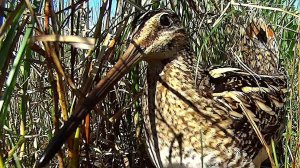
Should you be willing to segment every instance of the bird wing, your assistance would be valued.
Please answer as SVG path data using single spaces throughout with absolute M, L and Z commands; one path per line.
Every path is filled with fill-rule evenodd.
M 232 128 L 234 131 L 237 139 L 241 142 L 242 146 L 240 146 L 254 156 L 258 150 L 254 148 L 261 148 L 262 146 L 257 133 L 250 122 L 254 122 L 264 139 L 268 145 L 270 142 L 271 138 L 276 138 L 275 134 L 281 131 L 282 125 L 286 112 L 284 108 L 285 100 L 287 89 L 287 79 L 285 75 L 272 76 L 254 75 L 243 71 L 237 68 L 227 67 L 213 67 L 206 71 L 208 82 L 210 86 L 212 98 L 216 101 L 216 106 L 228 112 L 229 117 L 233 120 Z

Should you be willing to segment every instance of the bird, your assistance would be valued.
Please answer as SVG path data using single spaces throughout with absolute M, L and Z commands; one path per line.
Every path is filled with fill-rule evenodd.
M 142 99 L 143 107 L 144 131 L 146 142 L 146 150 L 154 165 L 160 167 L 204 168 L 209 167 L 237 167 L 252 168 L 260 166 L 260 162 L 256 162 L 256 158 L 264 147 L 258 134 L 252 126 L 256 126 L 268 145 L 283 119 L 285 96 L 287 89 L 286 76 L 279 74 L 275 76 L 253 74 L 240 68 L 230 66 L 226 67 L 221 66 L 201 67 L 196 66 L 196 55 L 189 40 L 189 36 L 179 17 L 174 11 L 166 9 L 158 10 L 151 10 L 141 15 L 133 21 L 134 29 L 131 36 L 131 41 L 124 54 L 107 74 L 88 95 L 83 103 L 79 105 L 75 112 L 65 124 L 59 132 L 50 142 L 37 165 L 39 167 L 45 166 L 62 145 L 67 138 L 76 128 L 91 109 L 99 100 L 103 99 L 113 85 L 136 64 L 141 61 L 147 61 L 147 74 L 144 94 Z
M 261 18 L 250 17 L 250 21 L 246 24 L 237 26 L 240 30 L 240 35 L 235 38 L 240 40 L 233 41 L 234 45 L 234 50 L 227 52 L 227 57 L 231 57 L 231 65 L 242 69 L 256 76 L 263 75 L 273 76 L 280 75 L 283 79 L 287 81 L 287 74 L 282 65 L 280 65 L 279 56 L 279 48 L 276 41 L 276 37 L 273 29 L 270 25 L 266 24 L 265 20 Z M 286 122 L 286 116 L 287 112 L 283 106 L 277 109 L 277 113 L 280 113 L 277 118 L 278 122 L 273 126 L 276 133 L 270 132 L 272 135 L 268 136 L 268 142 L 271 136 L 275 142 L 280 143 L 282 134 L 284 130 Z M 263 157 L 259 156 L 260 162 L 264 161 L 267 157 L 261 158 Z M 287 84 L 285 84 L 281 86 L 287 87 Z M 282 97 L 286 96 L 285 94 L 281 94 Z M 269 125 L 268 129 L 271 127 Z
M 280 67 L 279 60 L 279 51 L 278 46 L 276 40 L 274 31 L 270 25 L 266 24 L 265 20 L 261 18 L 257 18 L 253 17 L 247 25 L 238 26 L 240 30 L 241 37 L 235 41 L 235 47 L 234 51 L 238 51 L 241 53 L 235 53 L 233 56 L 238 64 L 240 64 L 239 68 L 243 68 L 246 70 L 250 70 L 255 73 L 261 75 L 269 75 L 280 74 L 284 73 L 283 69 Z M 228 56 L 233 54 L 227 53 Z

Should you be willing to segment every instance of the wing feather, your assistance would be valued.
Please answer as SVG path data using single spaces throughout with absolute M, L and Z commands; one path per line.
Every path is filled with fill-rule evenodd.
M 248 151 L 252 157 L 256 155 L 258 150 L 254 150 L 247 147 L 247 146 L 251 145 L 255 148 L 261 148 L 263 143 L 269 144 L 272 138 L 277 139 L 276 137 L 280 131 L 281 126 L 284 122 L 284 118 L 286 115 L 286 111 L 284 106 L 287 87 L 287 79 L 285 75 L 270 76 L 262 75 L 254 75 L 235 68 L 214 67 L 206 71 L 207 73 L 208 79 L 212 89 L 212 96 L 223 110 L 225 109 L 234 122 L 233 122 L 232 127 L 237 137 L 245 142 L 241 147 L 249 150 Z M 253 128 L 256 133 L 253 133 Z M 248 134 L 246 137 L 244 133 Z M 257 127 L 257 131 L 254 127 Z

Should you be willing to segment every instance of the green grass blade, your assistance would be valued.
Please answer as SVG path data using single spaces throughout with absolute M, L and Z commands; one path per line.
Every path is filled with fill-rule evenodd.
M 14 18 L 12 18 L 12 24 L 7 34 L 5 39 L 1 45 L 0 52 L 1 57 L 0 58 L 0 69 L 1 71 L 3 67 L 5 62 L 6 62 L 7 56 L 9 55 L 8 52 L 10 51 L 10 47 L 7 46 L 12 46 L 16 32 L 17 26 L 18 28 L 19 21 L 21 16 L 24 11 L 25 7 L 25 3 L 23 3 L 22 2 L 21 7 L 17 8 L 18 10 L 14 11 L 16 12 L 11 15 L 14 15 Z M 7 21 L 1 28 L 5 27 L 6 23 L 10 21 Z M 1 31 L 0 29 L 0 33 L 4 31 Z M 2 74 L 1 72 L 0 75 Z
M 3 128 L 4 123 L 7 116 L 7 109 L 9 105 L 12 92 L 13 92 L 16 82 L 17 77 L 19 73 L 20 64 L 25 54 L 25 52 L 27 49 L 29 40 L 31 36 L 33 29 L 32 25 L 27 27 L 25 33 L 25 34 L 19 50 L 16 57 L 14 61 L 10 72 L 8 76 L 8 78 L 6 82 L 6 87 L 4 93 L 3 99 L 1 100 L 0 101 L 0 116 L 1 114 L 0 121 L 0 128 Z M 0 137 L 2 137 L 2 129 L 0 129 Z

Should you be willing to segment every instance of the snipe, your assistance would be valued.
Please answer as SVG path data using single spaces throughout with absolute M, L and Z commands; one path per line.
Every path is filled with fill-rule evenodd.
M 235 40 L 235 47 L 234 51 L 240 51 L 240 53 L 235 53 L 234 58 L 238 57 L 236 63 L 240 63 L 240 67 L 246 69 L 250 70 L 257 74 L 264 75 L 273 75 L 282 73 L 279 64 L 279 54 L 278 47 L 276 43 L 275 34 L 271 26 L 266 24 L 262 18 L 256 19 L 258 18 L 254 18 L 246 25 L 239 26 L 241 36 L 240 40 Z
M 191 48 L 187 34 L 178 17 L 174 12 L 167 10 L 157 10 L 148 12 L 135 20 L 135 29 L 132 34 L 132 41 L 125 53 L 103 80 L 99 82 L 95 88 L 88 96 L 85 102 L 77 109 L 77 113 L 71 117 L 59 133 L 50 143 L 40 161 L 39 167 L 45 165 L 54 155 L 63 143 L 84 117 L 99 100 L 105 96 L 111 86 L 116 83 L 129 68 L 139 61 L 143 60 L 148 62 L 147 81 L 146 92 L 143 99 L 143 108 L 145 124 L 145 135 L 147 139 L 147 150 L 155 166 L 160 167 L 250 167 L 260 166 L 254 161 L 262 145 L 246 116 L 247 115 L 255 122 L 268 144 L 271 138 L 279 128 L 283 114 L 284 94 L 286 90 L 286 84 L 285 77 L 279 75 L 271 77 L 263 76 L 257 76 L 239 69 L 231 67 L 213 67 L 206 69 L 200 69 L 196 75 L 195 55 Z

